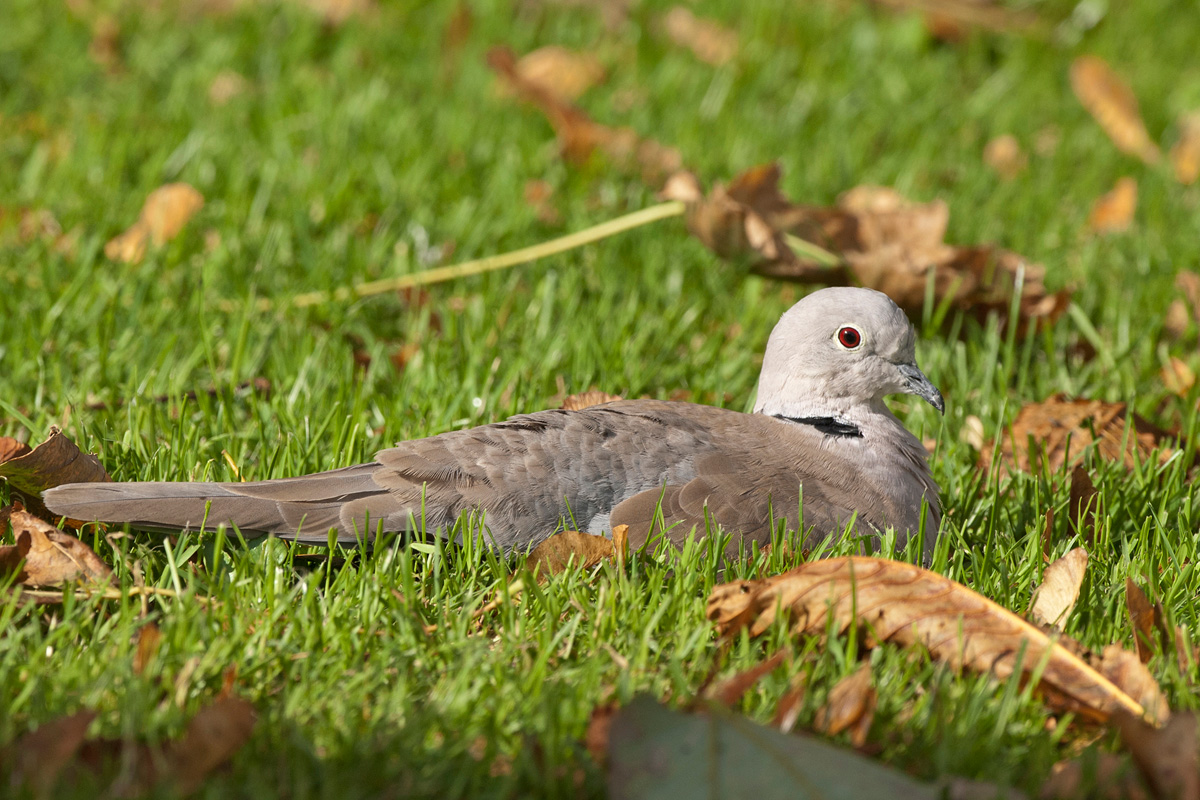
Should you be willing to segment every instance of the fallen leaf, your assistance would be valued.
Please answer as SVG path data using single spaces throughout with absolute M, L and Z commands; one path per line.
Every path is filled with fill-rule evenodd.
M 28 453 L 32 450 L 27 444 L 19 441 L 11 437 L 0 437 L 0 464 L 4 463 Z
M 158 653 L 162 637 L 161 630 L 153 623 L 148 623 L 139 628 L 132 667 L 135 675 L 142 675 Z
M 1170 151 L 1170 158 L 1177 181 L 1185 185 L 1195 183 L 1200 176 L 1200 111 L 1195 111 L 1181 117 L 1179 123 L 1179 138 Z
M 709 687 L 704 693 L 705 697 L 727 707 L 731 707 L 740 700 L 745 693 L 761 679 L 772 672 L 780 666 L 788 655 L 787 650 L 780 650 L 775 655 Z
M 1137 99 L 1133 92 L 1103 60 L 1086 54 L 1075 59 L 1070 67 L 1070 80 L 1074 92 L 1081 103 L 1097 121 L 1119 150 L 1136 156 L 1149 164 L 1156 164 L 1161 156 L 1158 146 L 1150 139 L 1140 115 Z
M 1070 525 L 1090 546 L 1094 544 L 1096 523 L 1099 501 L 1099 493 L 1084 465 L 1078 462 L 1072 470 L 1068 509 Z
M 584 392 L 567 396 L 562 402 L 561 408 L 570 411 L 578 411 L 593 406 L 623 400 L 621 396 L 612 394 L 596 389 L 591 389 Z
M 816 729 L 830 736 L 835 736 L 845 730 L 851 729 L 851 742 L 858 749 L 865 744 L 874 715 L 877 697 L 871 681 L 872 676 L 869 663 L 863 663 L 856 671 L 838 681 L 831 691 L 827 702 L 817 713 L 815 721 Z
M 1181 673 L 1188 678 L 1189 685 L 1194 682 L 1194 677 L 1197 673 L 1197 668 L 1200 664 L 1200 648 L 1192 648 L 1188 631 L 1182 626 L 1175 626 L 1174 641 L 1177 663 Z
M 1092 749 L 1079 758 L 1056 763 L 1052 768 L 1051 774 L 1039 793 L 1040 800 L 1080 800 L 1085 797 L 1097 800 L 1150 800 L 1129 761 L 1112 753 Z
M 596 765 L 603 765 L 607 763 L 611 724 L 618 709 L 615 703 L 610 702 L 596 706 L 591 713 L 585 735 L 585 746 Z
M 1043 39 L 1047 32 L 1047 26 L 1037 14 L 1027 9 L 1014 8 L 984 0 L 876 0 L 878 5 L 905 12 L 914 11 L 921 12 L 927 29 L 931 35 L 952 43 L 965 36 L 967 26 L 997 32 L 1015 32 Z
M 561 102 L 571 102 L 577 99 L 586 91 L 604 80 L 606 72 L 598 58 L 592 54 L 572 51 L 560 46 L 550 45 L 533 51 L 520 58 L 515 65 L 516 75 L 524 83 L 538 86 Z
M 7 481 L 14 496 L 20 499 L 25 508 L 43 519 L 49 519 L 53 517 L 41 502 L 40 495 L 45 489 L 66 483 L 107 481 L 111 479 L 95 456 L 82 453 L 75 444 L 56 427 L 52 426 L 48 438 L 32 450 L 26 450 L 5 460 L 0 460 L 0 478 Z M 81 527 L 81 522 L 71 527 Z
M 1171 649 L 1170 634 L 1166 625 L 1161 604 L 1150 602 L 1143 590 L 1128 576 L 1125 581 L 1126 597 L 1126 604 L 1135 636 L 1136 651 L 1143 664 L 1148 663 L 1155 653 L 1155 641 L 1159 641 L 1159 648 L 1165 653 Z
M 1099 659 L 1093 659 L 1093 667 L 1145 710 L 1144 716 L 1150 721 L 1159 724 L 1166 722 L 1172 716 L 1167 701 L 1154 677 L 1135 652 L 1129 651 L 1116 644 L 1110 644 L 1103 649 Z
M 738 50 L 738 37 L 735 32 L 711 20 L 699 18 L 688 8 L 681 6 L 674 6 L 662 18 L 663 28 L 673 43 L 688 49 L 699 59 L 713 65 L 722 65 L 736 57 Z
M 73 760 L 84 742 L 87 731 L 96 716 L 96 712 L 85 711 L 46 722 L 22 737 L 8 748 L 4 762 L 10 765 L 11 772 L 8 776 L 13 786 L 29 786 L 39 798 L 49 796 L 64 770 Z
M 163 185 L 149 194 L 143 206 L 138 219 L 131 227 L 105 244 L 105 255 L 110 259 L 127 263 L 139 263 L 144 257 L 150 243 L 161 246 L 179 234 L 193 215 L 203 207 L 204 201 L 199 192 L 186 183 L 174 183 Z
M 1129 412 L 1125 404 L 1083 399 L 1069 399 L 1059 393 L 1042 402 L 1026 404 L 1021 410 L 1000 443 L 1000 457 L 1004 468 L 1039 473 L 1043 468 L 1052 474 L 1058 473 L 1065 465 L 1077 463 L 1090 449 L 1106 460 L 1120 462 L 1131 468 L 1136 462 L 1150 459 L 1157 449 L 1159 463 L 1165 462 L 1172 455 L 1167 443 L 1175 443 L 1176 437 Z M 993 448 L 985 448 L 981 454 L 986 466 Z
M 756 581 L 740 581 L 716 586 L 708 599 L 708 616 L 726 638 L 745 628 L 754 637 L 766 631 L 781 615 L 790 620 L 793 634 L 823 635 L 829 626 L 839 634 L 856 625 L 868 644 L 891 642 L 901 645 L 922 644 L 933 657 L 957 668 L 968 666 L 1006 679 L 1019 669 L 1025 677 L 1041 667 L 1039 687 L 1050 704 L 1102 721 L 1119 708 L 1140 715 L 1148 710 L 1104 676 L 1028 622 L 968 588 L 931 571 L 905 563 L 866 557 L 842 557 L 810 562 L 778 576 Z
M 960 247 L 944 244 L 950 211 L 944 202 L 916 203 L 885 187 L 860 186 L 843 193 L 835 207 L 814 207 L 794 203 L 778 189 L 779 165 L 765 164 L 746 171 L 726 186 L 717 184 L 706 196 L 696 176 L 683 172 L 669 178 L 660 196 L 687 203 L 686 219 L 690 231 L 721 257 L 750 256 L 757 274 L 806 283 L 834 285 L 857 284 L 885 292 L 911 315 L 921 314 L 931 278 L 936 301 L 946 302 L 981 319 L 993 314 L 1005 320 L 1019 285 L 1018 329 L 1055 320 L 1069 303 L 1069 292 L 1048 293 L 1043 283 L 1044 269 L 1010 252 L 988 246 Z
M 1175 800 L 1200 800 L 1200 760 L 1197 747 L 1197 723 L 1193 712 L 1181 712 L 1172 716 L 1165 726 L 1157 728 L 1129 714 L 1116 714 L 1113 720 L 1122 740 L 1156 798 L 1171 798 Z
M 25 586 L 55 586 L 75 582 L 107 582 L 112 573 L 111 568 L 80 540 L 56 529 L 26 511 L 14 511 L 10 518 L 16 545 L 0 546 L 0 575 L 16 574 L 16 581 Z
M 1039 625 L 1047 626 L 1061 632 L 1077 601 L 1088 563 L 1088 555 L 1085 549 L 1080 547 L 1072 550 L 1044 569 L 1042 583 L 1034 590 L 1029 616 L 1030 620 Z
M 1004 179 L 1011 180 L 1017 177 L 1028 166 L 1028 159 L 1014 135 L 1008 134 L 1003 134 L 989 141 L 984 148 L 983 158 L 986 165 Z
M 571 562 L 585 570 L 595 566 L 605 559 L 615 557 L 616 552 L 613 540 L 603 536 L 594 535 L 571 530 L 566 530 L 553 535 L 536 546 L 530 554 L 526 563 L 530 570 L 540 566 L 540 573 L 544 576 L 558 573 L 566 569 Z
M 960 432 L 960 440 L 978 452 L 984 448 L 985 444 L 985 436 L 984 427 L 982 421 L 978 416 L 972 415 L 968 415 L 964 420 L 963 426 Z
M 639 168 L 643 181 L 654 183 L 681 168 L 682 159 L 678 151 L 650 139 L 642 139 L 630 128 L 612 128 L 593 121 L 581 110 L 562 100 L 539 84 L 527 80 L 518 73 L 516 56 L 508 48 L 498 47 L 490 50 L 487 57 L 489 66 L 509 84 L 522 98 L 538 107 L 548 119 L 556 132 L 564 158 L 575 163 L 587 162 L 595 152 L 600 151 L 610 158 L 619 168 Z
M 1169 391 L 1176 395 L 1183 396 L 1187 395 L 1195 384 L 1196 380 L 1195 373 L 1186 362 L 1176 357 L 1172 356 L 1162 369 L 1160 375 L 1165 387 Z
M 172 783 L 181 795 L 196 791 L 212 771 L 226 762 L 248 741 L 256 720 L 255 710 L 249 702 L 237 697 L 225 697 L 200 710 L 188 725 L 181 739 L 171 745 L 167 762 L 168 767 L 164 779 Z
M 1136 210 L 1138 195 L 1138 188 L 1136 180 L 1130 177 L 1121 177 L 1111 191 L 1097 199 L 1089 215 L 1088 226 L 1091 231 L 1097 233 L 1108 233 L 1125 231 L 1130 227 Z
M 223 70 L 214 77 L 208 89 L 208 99 L 213 106 L 220 107 L 225 105 L 233 99 L 247 92 L 249 88 L 249 82 L 240 74 L 232 70 Z
M 895 800 L 967 800 L 947 786 L 919 782 L 905 774 L 849 750 L 812 738 L 792 735 L 759 725 L 715 704 L 701 713 L 683 713 L 665 708 L 650 697 L 639 696 L 617 712 L 611 723 L 607 748 L 609 797 L 617 800 L 677 797 L 752 798 L 759 800 L 855 800 L 862 798 L 891 798 Z M 975 797 L 1020 797 L 1019 793 L 1004 793 L 992 786 L 990 794 L 979 793 Z
M 805 676 L 801 674 L 794 678 L 788 690 L 779 700 L 770 726 L 786 733 L 790 732 L 794 727 L 799 715 L 807 689 Z
M 1164 330 L 1171 339 L 1180 340 L 1186 334 L 1191 322 L 1192 317 L 1185 302 L 1179 299 L 1171 300 L 1168 306 L 1164 321 Z

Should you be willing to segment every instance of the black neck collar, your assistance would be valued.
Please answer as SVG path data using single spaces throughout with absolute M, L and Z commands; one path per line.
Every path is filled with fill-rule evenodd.
M 860 428 L 855 424 L 829 416 L 799 417 L 790 417 L 782 415 L 772 415 L 778 419 L 797 424 L 809 425 L 824 434 L 838 438 L 862 438 L 863 434 Z

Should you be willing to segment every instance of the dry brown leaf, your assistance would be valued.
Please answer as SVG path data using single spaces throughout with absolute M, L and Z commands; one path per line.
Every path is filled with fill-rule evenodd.
M 920 643 L 936 658 L 956 668 L 965 666 L 993 673 L 1003 680 L 1019 668 L 1025 677 L 1041 667 L 1039 687 L 1050 704 L 1102 721 L 1120 708 L 1141 716 L 1147 709 L 1111 681 L 1028 622 L 968 588 L 938 574 L 906 563 L 866 557 L 844 557 L 810 562 L 778 576 L 758 581 L 740 581 L 716 586 L 708 600 L 708 616 L 726 637 L 746 628 L 753 637 L 765 632 L 782 614 L 796 634 L 822 635 L 829 629 L 841 633 L 855 625 L 861 637 L 865 632 L 867 645 L 885 642 L 907 645 Z
M 1156 680 L 1135 652 L 1129 651 L 1116 644 L 1110 644 L 1105 647 L 1098 659 L 1093 659 L 1093 665 L 1101 674 L 1142 707 L 1148 720 L 1161 724 L 1168 720 L 1171 715 L 1167 702 Z
M 858 749 L 865 744 L 875 710 L 877 695 L 871 681 L 872 676 L 869 663 L 863 663 L 855 672 L 839 680 L 832 690 L 826 703 L 817 713 L 815 721 L 816 729 L 830 736 L 834 736 L 849 728 L 851 732 L 851 742 Z
M 596 765 L 603 765 L 607 762 L 608 754 L 608 746 L 612 721 L 618 709 L 617 705 L 611 702 L 598 705 L 593 708 L 585 735 L 585 746 Z
M 738 50 L 738 37 L 735 32 L 711 20 L 699 18 L 688 8 L 676 5 L 663 16 L 662 24 L 665 31 L 672 42 L 679 46 L 687 48 L 699 59 L 713 65 L 722 65 L 736 57 Z
M 1016 178 L 1028 166 L 1028 159 L 1014 135 L 1008 134 L 1003 134 L 989 141 L 984 148 L 983 158 L 986 165 L 1004 179 L 1009 180 Z
M 802 673 L 794 677 L 787 692 L 779 699 L 771 725 L 786 733 L 791 731 L 797 722 L 806 692 L 806 678 Z
M 40 495 L 45 489 L 66 483 L 107 481 L 111 479 L 95 456 L 82 453 L 75 444 L 56 427 L 52 426 L 48 438 L 31 451 L 21 453 L 0 462 L 0 478 L 7 481 L 13 495 L 19 499 L 26 509 L 45 520 L 53 517 L 41 502 Z M 83 526 L 81 521 L 68 520 L 67 524 L 77 528 Z
M 540 87 L 561 102 L 571 102 L 577 99 L 586 91 L 604 80 L 606 72 L 598 58 L 591 54 L 572 51 L 560 46 L 550 45 L 533 51 L 520 58 L 515 65 L 516 73 L 521 81 Z
M 1170 798 L 1174 800 L 1200 800 L 1200 760 L 1197 747 L 1197 723 L 1193 712 L 1181 712 L 1172 716 L 1165 726 L 1157 728 L 1132 715 L 1118 714 L 1113 718 L 1122 740 L 1156 798 Z
M 1200 647 L 1195 648 L 1191 645 L 1189 633 L 1183 626 L 1176 626 L 1173 637 L 1177 663 L 1181 674 L 1187 677 L 1190 686 L 1194 681 L 1194 677 L 1200 664 Z
M 1185 185 L 1195 183 L 1200 176 L 1200 111 L 1183 115 L 1179 122 L 1179 138 L 1170 151 L 1170 158 L 1176 180 Z
M 1130 227 L 1137 207 L 1138 189 L 1136 180 L 1131 177 L 1122 177 L 1117 182 L 1113 189 L 1096 200 L 1089 215 L 1088 226 L 1091 231 L 1097 233 L 1109 233 L 1125 231 Z
M 157 625 L 148 622 L 139 629 L 132 667 L 135 675 L 142 675 L 157 655 L 161 643 L 162 635 Z
M 249 702 L 236 696 L 217 699 L 212 705 L 200 710 L 190 722 L 181 739 L 172 745 L 168 759 L 168 769 L 163 778 L 171 782 L 182 795 L 196 791 L 212 771 L 227 761 L 248 741 L 256 720 L 255 710 Z
M 1060 393 L 1040 403 L 1031 403 L 1023 407 L 1000 443 L 1000 457 L 1005 468 L 1037 473 L 1044 467 L 1052 474 L 1059 472 L 1066 465 L 1078 462 L 1090 447 L 1105 459 L 1124 463 L 1127 467 L 1150 458 L 1155 450 L 1175 441 L 1175 437 L 1150 423 L 1138 415 L 1129 413 L 1125 404 L 1083 399 L 1070 400 Z M 1170 449 L 1161 449 L 1158 458 L 1161 464 L 1170 457 Z M 991 457 L 992 448 L 986 448 L 981 454 L 985 462 Z
M 174 183 L 163 185 L 149 194 L 143 206 L 138 219 L 131 227 L 105 244 L 105 255 L 110 259 L 127 263 L 139 263 L 144 257 L 149 244 L 161 246 L 179 234 L 193 215 L 203 207 L 204 199 L 198 191 L 186 183 Z
M 1080 547 L 1072 550 L 1044 569 L 1042 583 L 1034 590 L 1029 617 L 1035 624 L 1048 626 L 1061 632 L 1077 601 L 1088 562 L 1088 555 L 1085 549 Z
M 28 453 L 32 450 L 28 445 L 11 437 L 0 437 L 0 464 L 4 463 Z
M 570 411 L 578 411 L 593 406 L 622 400 L 622 396 L 611 394 L 595 388 L 590 390 L 568 396 L 562 402 L 561 408 Z
M 704 692 L 704 696 L 727 707 L 731 707 L 740 700 L 745 693 L 761 679 L 772 672 L 780 666 L 788 655 L 787 650 L 781 650 L 765 660 L 724 680 L 712 685 Z
M 1149 800 L 1149 796 L 1127 760 L 1112 753 L 1093 750 L 1086 757 L 1056 763 L 1052 768 L 1051 775 L 1039 792 L 1040 800 L 1080 800 L 1085 797 L 1097 800 Z
M 84 711 L 72 715 L 55 719 L 41 725 L 24 736 L 12 745 L 4 760 L 10 764 L 11 772 L 8 777 L 14 787 L 29 786 L 39 798 L 49 796 L 63 771 L 73 760 L 84 742 L 87 730 L 96 716 L 96 712 Z
M 562 572 L 572 562 L 587 570 L 607 558 L 614 558 L 616 554 L 613 540 L 606 537 L 568 530 L 553 535 L 536 546 L 530 554 L 526 563 L 531 570 L 540 566 L 540 574 L 544 576 Z
M 678 151 L 650 139 L 643 139 L 631 128 L 611 128 L 594 121 L 578 108 L 562 100 L 539 84 L 527 80 L 518 73 L 516 57 L 509 48 L 498 47 L 488 51 L 488 64 L 499 75 L 525 100 L 537 106 L 549 120 L 557 135 L 564 158 L 575 163 L 586 162 L 597 151 L 602 152 L 619 167 L 638 169 L 644 182 L 655 183 L 681 168 L 682 159 Z
M 1156 638 L 1164 653 L 1170 649 L 1170 634 L 1166 625 L 1161 605 L 1150 601 L 1142 590 L 1132 579 L 1127 577 L 1125 583 L 1127 608 L 1135 636 L 1136 650 L 1142 663 L 1148 663 L 1154 655 Z
M 1167 365 L 1163 367 L 1160 374 L 1163 382 L 1168 391 L 1180 396 L 1188 394 L 1196 382 L 1195 372 L 1184 360 L 1171 356 Z
M 1068 521 L 1077 534 L 1083 537 L 1090 547 L 1094 544 L 1096 523 L 1099 501 L 1099 493 L 1087 470 L 1083 464 L 1076 464 L 1072 470 L 1068 509 Z
M 944 202 L 914 203 L 888 188 L 862 186 L 844 193 L 834 208 L 796 205 L 777 188 L 781 172 L 775 163 L 749 169 L 726 186 L 716 185 L 706 197 L 698 180 L 688 172 L 669 178 L 661 197 L 686 202 L 689 231 L 722 257 L 751 256 L 757 274 L 802 282 L 841 285 L 854 283 L 885 292 L 911 315 L 919 314 L 924 306 L 927 286 L 932 275 L 935 299 L 983 318 L 992 315 L 1007 318 L 1018 283 L 1021 287 L 1018 328 L 1051 322 L 1067 309 L 1069 292 L 1048 293 L 1043 283 L 1044 269 L 1015 254 L 988 246 L 960 247 L 944 244 L 950 211 Z
M 1179 340 L 1186 334 L 1191 322 L 1192 317 L 1185 302 L 1179 299 L 1171 300 L 1168 306 L 1164 321 L 1164 332 L 1172 339 Z
M 1070 77 L 1073 90 L 1080 102 L 1098 122 L 1119 150 L 1139 157 L 1148 164 L 1156 164 L 1161 156 L 1158 146 L 1150 139 L 1140 115 L 1137 99 L 1133 92 L 1103 60 L 1094 56 L 1080 56 L 1071 64 Z
M 14 511 L 10 518 L 16 545 L 0 546 L 0 573 L 9 574 L 16 572 L 16 582 L 26 586 L 56 586 L 77 581 L 99 583 L 108 581 L 113 571 L 90 548 L 77 538 L 59 531 L 26 511 Z
M 218 107 L 226 105 L 230 100 L 247 92 L 249 88 L 249 82 L 240 74 L 232 70 L 223 70 L 215 76 L 208 89 L 208 99 L 212 105 Z

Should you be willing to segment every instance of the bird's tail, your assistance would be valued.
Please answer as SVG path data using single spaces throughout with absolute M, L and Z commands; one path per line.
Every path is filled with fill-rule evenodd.
M 371 476 L 380 465 L 371 463 L 294 478 L 238 483 L 166 482 L 106 482 L 66 484 L 47 490 L 42 499 L 51 512 L 77 520 L 127 524 L 141 530 L 216 530 L 220 525 L 235 526 L 245 534 L 271 534 L 301 541 L 327 543 L 329 531 L 336 528 L 340 542 L 353 542 L 374 533 L 377 521 L 396 511 L 395 504 Z

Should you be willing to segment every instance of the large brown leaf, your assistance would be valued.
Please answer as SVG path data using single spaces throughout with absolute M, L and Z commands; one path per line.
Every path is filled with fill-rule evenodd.
M 1116 714 L 1114 721 L 1124 744 L 1129 750 L 1135 762 L 1156 798 L 1169 798 L 1173 800 L 1200 800 L 1200 762 L 1197 745 L 1197 722 L 1193 712 L 1183 712 L 1173 716 L 1165 726 L 1156 728 L 1139 719 L 1126 714 Z
M 9 457 L 0 456 L 0 478 L 7 480 L 13 492 L 26 508 L 38 516 L 47 519 L 51 516 L 39 499 L 45 489 L 66 483 L 107 481 L 111 479 L 95 456 L 81 452 L 77 446 L 56 427 L 51 426 L 49 438 L 32 450 L 27 447 L 5 447 L 1 452 Z
M 1101 58 L 1085 55 L 1075 59 L 1070 68 L 1070 79 L 1074 93 L 1105 131 L 1118 149 L 1138 157 L 1148 164 L 1157 163 L 1161 156 L 1158 146 L 1151 140 L 1141 117 L 1136 96 L 1124 81 Z
M 26 586 L 57 586 L 74 582 L 105 583 L 113 572 L 88 546 L 75 537 L 57 530 L 40 519 L 24 511 L 14 511 L 10 518 L 16 542 L 15 546 L 0 546 L 0 579 L 16 572 L 16 582 Z
M 204 198 L 198 191 L 186 183 L 174 183 L 159 187 L 148 195 L 137 220 L 126 231 L 109 241 L 104 248 L 105 255 L 112 260 L 135 264 L 142 261 L 150 244 L 161 246 L 179 234 L 193 215 L 204 206 Z
M 1039 687 L 1050 704 L 1102 721 L 1120 709 L 1142 717 L 1149 710 L 1096 670 L 1022 618 L 962 585 L 933 572 L 906 563 L 867 557 L 844 557 L 812 562 L 766 580 L 732 582 L 715 587 L 708 601 L 708 615 L 726 637 L 744 629 L 754 637 L 764 632 L 781 616 L 789 620 L 793 633 L 820 636 L 830 629 L 840 633 L 855 625 L 869 643 L 921 644 L 936 658 L 957 668 L 965 666 L 1006 678 L 1019 669 L 1026 678 L 1041 667 Z
M 1051 474 L 1060 471 L 1064 465 L 1078 462 L 1088 449 L 1094 449 L 1099 456 L 1132 467 L 1136 461 L 1148 461 L 1159 447 L 1158 461 L 1165 462 L 1172 452 L 1164 446 L 1174 442 L 1175 437 L 1128 410 L 1126 404 L 1084 399 L 1070 399 L 1059 393 L 1042 402 L 1027 404 L 1021 410 L 1000 443 L 1000 455 L 1003 467 L 1038 473 L 1044 466 Z M 986 465 L 994 448 L 986 447 L 981 454 Z

